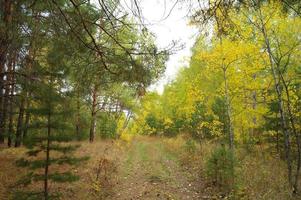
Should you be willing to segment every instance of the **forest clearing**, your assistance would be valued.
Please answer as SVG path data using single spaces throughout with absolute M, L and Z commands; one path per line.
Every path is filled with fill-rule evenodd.
M 105 0 L 0 0 L 0 200 L 75 200 L 80 199 L 139 200 L 149 199 L 178 200 L 216 199 L 249 200 L 301 200 L 301 1 L 297 0 Z

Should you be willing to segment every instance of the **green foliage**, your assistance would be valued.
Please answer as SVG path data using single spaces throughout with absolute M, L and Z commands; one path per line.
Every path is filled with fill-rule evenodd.
M 101 138 L 108 138 L 115 139 L 118 137 L 117 128 L 117 121 L 113 115 L 111 115 L 108 113 L 102 112 L 104 113 L 100 113 L 99 120 L 98 128 L 97 130 L 99 131 Z
M 157 117 L 155 116 L 151 113 L 147 115 L 145 119 L 146 125 L 148 125 L 150 128 L 150 132 L 147 134 L 152 135 L 158 135 L 163 132 L 164 134 L 164 126 L 163 122 L 159 119 L 155 118 Z
M 25 191 L 27 192 L 21 191 L 17 191 L 19 192 L 14 193 L 13 199 L 22 200 L 40 200 L 44 198 L 43 194 L 42 192 L 30 191 Z M 49 194 L 48 199 L 51 200 L 59 200 L 61 197 L 61 195 L 57 193 L 54 193 L 50 195 Z
M 49 179 L 50 179 L 55 182 L 65 183 L 67 182 L 71 182 L 78 181 L 80 177 L 73 174 L 71 172 L 59 173 L 55 172 L 57 173 L 51 174 L 49 175 Z
M 38 192 L 30 191 L 32 192 L 17 191 L 19 192 L 15 192 L 13 198 L 13 199 L 24 200 L 38 200 L 43 198 L 43 194 L 42 192 Z
M 67 92 L 62 92 L 61 89 L 64 85 L 62 79 L 66 75 L 58 66 L 61 60 L 51 56 L 43 66 L 38 66 L 39 73 L 36 81 L 27 86 L 32 88 L 32 95 L 35 99 L 35 103 L 29 108 L 27 110 L 35 120 L 28 125 L 28 134 L 24 141 L 24 145 L 30 150 L 26 154 L 33 158 L 27 159 L 23 158 L 17 161 L 17 165 L 21 167 L 27 167 L 29 170 L 29 174 L 25 176 L 23 181 L 18 181 L 25 186 L 33 182 L 44 181 L 44 198 L 48 198 L 48 187 L 46 183 L 51 180 L 53 182 L 70 182 L 75 181 L 79 178 L 68 172 L 57 172 L 53 173 L 49 172 L 50 166 L 54 164 L 63 165 L 61 164 L 74 165 L 87 159 L 85 158 L 75 158 L 71 155 L 80 145 L 71 145 L 67 143 L 74 139 L 74 135 L 70 133 L 70 124 L 63 120 L 73 115 L 73 111 L 70 106 L 68 106 L 70 99 Z M 36 172 L 42 168 L 44 168 L 44 175 Z M 53 157 L 49 157 L 56 151 L 57 156 Z M 30 195 L 31 193 L 26 194 Z
M 233 151 L 230 150 L 223 146 L 221 146 L 214 150 L 213 151 L 211 155 L 209 156 L 205 166 L 208 177 L 211 179 L 212 183 L 220 188 L 225 191 L 230 192 L 233 188 L 234 190 L 235 182 L 235 167 L 237 163 L 235 159 Z

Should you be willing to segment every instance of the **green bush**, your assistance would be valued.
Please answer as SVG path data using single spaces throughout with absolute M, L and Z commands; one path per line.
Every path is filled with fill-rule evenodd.
M 114 139 L 118 137 L 117 132 L 117 121 L 113 115 L 108 113 L 102 112 L 104 113 L 100 113 L 99 117 L 99 121 L 97 130 L 98 130 L 101 137 L 101 138 L 108 139 Z
M 227 192 L 231 192 L 234 188 L 234 179 L 235 175 L 234 170 L 236 162 L 235 159 L 233 152 L 223 146 L 221 146 L 214 150 L 208 159 L 206 163 L 206 171 L 208 176 L 211 180 L 213 184 L 217 186 L 223 191 Z

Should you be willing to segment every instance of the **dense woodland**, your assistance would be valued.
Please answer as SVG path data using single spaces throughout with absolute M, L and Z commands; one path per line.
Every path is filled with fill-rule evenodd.
M 179 1 L 175 3 L 194 6 L 188 13 L 191 25 L 200 28 L 188 66 L 183 66 L 175 79 L 166 85 L 162 94 L 147 89 L 163 75 L 167 58 L 179 48 L 175 42 L 161 49 L 157 45 L 155 35 L 149 31 L 142 19 L 139 0 L 128 1 L 130 8 L 125 9 L 118 0 L 87 1 L 83 0 L 48 0 L 44 1 L 28 0 L 1 0 L 0 41 L 0 180 L 5 181 L 3 174 L 15 174 L 10 185 L 3 184 L 4 190 L 0 190 L 0 199 L 77 199 L 76 195 L 72 197 L 64 197 L 64 187 L 55 192 L 50 189 L 54 185 L 81 182 L 83 176 L 68 169 L 86 169 L 99 152 L 110 152 L 119 145 L 118 159 L 134 151 L 143 152 L 145 145 L 161 156 L 154 147 L 159 144 L 164 146 L 164 152 L 177 157 L 181 169 L 195 175 L 193 183 L 203 186 L 202 190 L 196 186 L 195 193 L 202 193 L 200 197 L 188 197 L 184 199 L 300 199 L 301 137 L 301 5 L 298 0 L 214 0 L 206 2 Z M 118 174 L 113 165 L 108 165 L 108 159 L 102 158 L 99 162 L 96 178 L 92 185 L 95 191 L 88 199 L 118 198 L 102 191 L 114 188 L 114 184 L 106 184 L 110 178 L 107 173 Z M 109 146 L 104 150 L 100 148 L 95 154 L 83 153 L 99 144 Z M 2 156 L 9 155 L 14 152 L 8 168 L 4 168 L 8 159 Z M 156 199 L 175 199 L 156 195 Z M 211 190 L 204 189 L 206 184 Z M 142 197 L 133 199 L 148 199 Z M 171 170 L 170 174 L 177 173 Z

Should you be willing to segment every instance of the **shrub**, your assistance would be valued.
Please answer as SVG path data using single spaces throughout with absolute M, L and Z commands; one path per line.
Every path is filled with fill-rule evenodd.
M 234 186 L 234 168 L 236 163 L 233 152 L 223 146 L 221 146 L 214 150 L 210 156 L 209 157 L 206 163 L 206 171 L 208 176 L 212 181 L 212 183 L 220 189 L 225 192 L 230 192 L 233 190 Z

